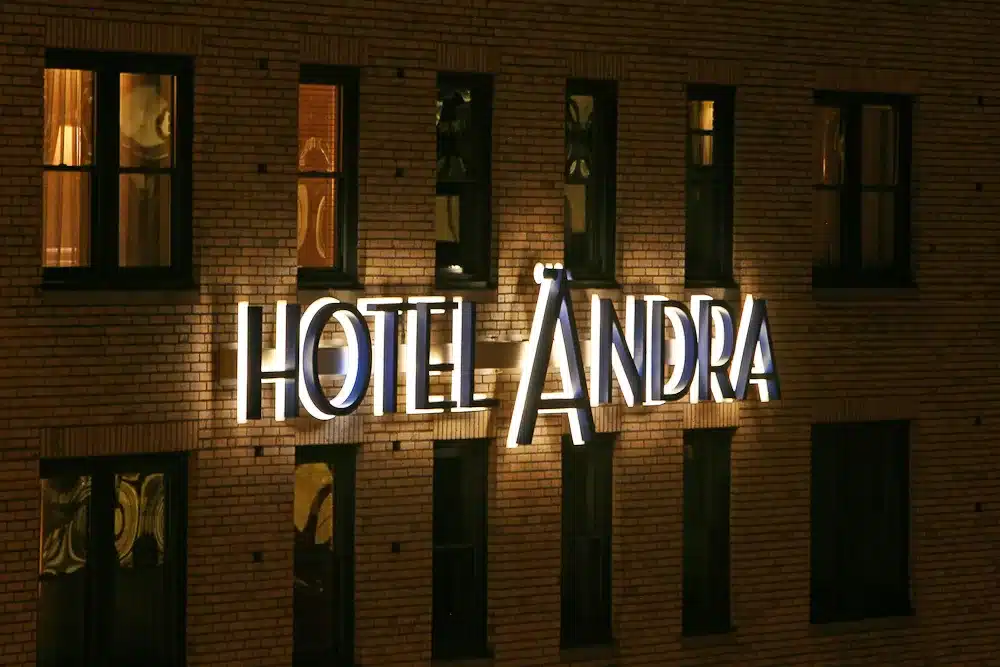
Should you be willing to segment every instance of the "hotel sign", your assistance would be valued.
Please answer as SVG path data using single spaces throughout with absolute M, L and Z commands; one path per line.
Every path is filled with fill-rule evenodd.
M 610 299 L 591 297 L 590 340 L 585 356 L 574 315 L 569 272 L 559 265 L 538 265 L 533 273 L 540 290 L 528 339 L 519 363 L 520 377 L 507 442 L 510 447 L 531 443 L 538 414 L 565 413 L 574 442 L 581 444 L 594 437 L 593 407 L 611 402 L 611 376 L 615 376 L 626 406 L 653 406 L 680 400 L 724 402 L 747 399 L 754 388 L 762 403 L 781 397 L 765 301 L 746 296 L 737 323 L 732 305 L 705 295 L 694 296 L 689 304 L 659 296 L 627 297 L 624 328 Z M 274 419 L 297 418 L 300 406 L 313 418 L 327 420 L 355 412 L 372 388 L 375 416 L 396 412 L 400 351 L 405 375 L 405 413 L 431 413 L 486 410 L 496 402 L 475 392 L 476 346 L 476 304 L 457 297 L 363 298 L 355 305 L 327 297 L 311 303 L 303 313 L 297 304 L 276 303 L 275 350 L 265 358 L 262 333 L 263 307 L 238 304 L 237 417 L 240 423 L 262 419 L 262 384 L 275 384 Z M 450 362 L 433 358 L 430 333 L 432 317 L 451 314 Z M 332 320 L 345 334 L 346 344 L 335 356 L 331 348 L 320 347 L 320 338 Z M 430 395 L 430 377 L 447 371 L 452 375 L 450 397 Z M 319 379 L 326 374 L 342 375 L 345 381 L 335 396 L 328 396 Z M 550 365 L 559 373 L 560 392 L 542 391 Z M 404 326 L 406 345 L 399 345 L 399 332 Z

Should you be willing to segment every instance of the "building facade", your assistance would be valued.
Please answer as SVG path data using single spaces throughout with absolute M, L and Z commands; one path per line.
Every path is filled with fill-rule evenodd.
M 522 0 L 431 3 L 107 2 L 6 0 L 0 13 L 0 593 L 0 665 L 428 665 L 845 665 L 1000 666 L 1000 453 L 991 438 L 1000 417 L 996 346 L 1000 317 L 988 302 L 1000 257 L 1000 66 L 995 33 L 1000 7 L 970 0 L 542 4 Z M 650 403 L 643 364 L 641 395 L 626 405 L 627 368 L 591 411 L 595 434 L 574 445 L 568 415 L 542 414 L 521 446 L 508 447 L 539 290 L 537 263 L 566 265 L 580 340 L 590 339 L 590 302 L 608 298 L 625 324 L 626 296 L 662 295 L 691 306 L 701 294 L 739 306 L 749 294 L 764 302 L 781 395 L 754 381 L 743 400 Z M 377 376 L 340 416 L 317 420 L 309 409 L 276 421 L 276 390 L 264 387 L 260 409 L 240 393 L 239 302 L 262 307 L 262 347 L 275 346 L 277 304 L 430 296 L 476 302 L 477 366 L 471 391 L 496 401 L 484 410 L 420 412 L 421 391 L 448 395 L 451 370 L 441 366 L 421 390 L 410 357 L 402 358 L 394 411 Z M 433 353 L 458 358 L 446 318 L 427 333 Z M 318 363 L 349 365 L 361 357 L 324 353 Z M 345 378 L 323 377 L 329 398 Z M 673 337 L 691 320 L 678 308 Z

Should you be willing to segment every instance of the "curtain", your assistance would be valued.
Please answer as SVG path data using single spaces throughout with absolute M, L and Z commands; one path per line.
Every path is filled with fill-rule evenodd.
M 76 70 L 46 69 L 44 84 L 44 118 L 43 163 L 45 167 L 72 167 L 77 169 L 63 170 L 44 169 L 43 177 L 43 265 L 49 267 L 85 265 L 89 263 L 90 197 L 90 178 L 89 167 L 92 163 L 92 73 Z

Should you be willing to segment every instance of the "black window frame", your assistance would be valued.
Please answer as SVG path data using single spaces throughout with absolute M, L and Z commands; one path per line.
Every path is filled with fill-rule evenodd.
M 297 266 L 298 287 L 309 289 L 338 288 L 357 289 L 361 287 L 358 275 L 359 217 L 360 92 L 360 68 L 351 66 L 312 64 L 301 64 L 298 85 L 309 84 L 337 86 L 341 89 L 338 96 L 340 107 L 340 141 L 341 159 L 340 172 L 301 172 L 296 166 L 296 178 L 309 177 L 329 177 L 340 181 L 337 185 L 336 239 L 337 257 L 333 266 L 323 268 Z M 296 137 L 298 141 L 298 127 L 296 123 Z
M 600 434 L 584 445 L 574 445 L 569 436 L 564 436 L 562 444 L 562 537 L 560 641 L 562 649 L 570 649 L 614 645 L 612 581 L 614 480 L 613 463 L 615 438 L 608 434 Z M 588 540 L 588 549 L 598 551 L 598 572 L 579 572 L 588 569 L 574 559 L 576 540 Z M 593 496 L 597 505 L 592 510 L 595 525 L 586 526 L 587 500 L 586 475 L 592 467 L 595 477 L 595 485 L 604 489 L 606 497 L 598 499 L 599 492 L 596 487 Z M 591 611 L 581 600 L 589 596 L 595 599 L 597 607 Z M 577 590 L 579 585 L 596 587 L 594 590 Z M 583 499 L 575 497 L 582 491 Z M 581 482 L 581 472 L 585 475 Z
M 459 196 L 461 200 L 459 212 L 459 242 L 437 241 L 435 232 L 435 286 L 446 289 L 488 289 L 496 286 L 496 262 L 493 239 L 492 203 L 492 147 L 494 88 L 494 74 L 479 72 L 453 72 L 443 71 L 437 73 L 435 99 L 440 100 L 442 86 L 470 89 L 472 96 L 472 122 L 474 137 L 475 157 L 473 169 L 477 177 L 468 183 L 444 182 L 440 180 L 439 163 L 444 142 L 440 131 L 436 129 L 437 145 L 435 168 L 435 196 Z M 461 274 L 449 273 L 443 269 L 456 263 L 449 260 L 459 260 L 464 270 Z M 469 270 L 470 262 L 474 268 Z
M 585 235 L 585 255 L 581 260 L 575 257 L 578 244 L 574 242 L 570 219 L 564 212 L 564 263 L 573 276 L 573 285 L 579 287 L 616 287 L 616 249 L 618 117 L 618 84 L 616 80 L 571 78 L 566 81 L 564 101 L 564 183 L 569 184 L 579 182 L 570 176 L 572 129 L 571 95 L 593 96 L 594 102 L 590 152 L 593 158 L 593 200 L 588 193 L 587 212 L 588 229 Z
M 194 287 L 192 175 L 194 118 L 194 60 L 191 56 L 121 52 L 100 52 L 69 49 L 47 49 L 45 56 L 45 69 L 70 69 L 94 72 L 95 96 L 97 100 L 94 111 L 94 156 L 91 189 L 91 259 L 88 266 L 72 267 L 42 267 L 43 286 L 49 288 L 134 290 L 139 289 L 189 289 Z M 118 80 L 121 73 L 170 75 L 175 77 L 175 137 L 170 200 L 171 211 L 170 266 L 121 266 L 119 262 L 119 174 L 120 90 Z M 63 170 L 67 168 L 47 166 L 44 170 Z
M 736 87 L 706 84 L 692 84 L 687 86 L 687 98 L 685 121 L 685 287 L 735 287 L 733 269 L 733 251 L 735 124 Z M 712 266 L 699 265 L 701 258 L 694 257 L 690 240 L 697 232 L 696 227 L 708 225 L 711 229 L 713 251 Z M 707 221 L 695 219 L 692 195 L 694 189 L 704 187 L 718 204 L 715 219 Z M 691 102 L 704 101 L 713 103 L 713 129 L 709 131 L 692 128 L 690 118 Z M 712 163 L 708 165 L 694 164 L 693 141 L 704 136 L 712 136 Z
M 489 440 L 436 440 L 434 447 L 435 480 L 433 492 L 435 505 L 439 502 L 436 470 L 439 461 L 446 459 L 459 459 L 462 473 L 460 494 L 463 502 L 449 508 L 463 513 L 464 530 L 468 531 L 467 540 L 460 544 L 439 542 L 437 511 L 434 512 L 433 530 L 432 595 L 432 658 L 441 660 L 491 658 L 488 646 L 487 625 L 488 601 L 487 597 L 488 463 Z M 442 609 L 439 605 L 438 584 L 441 574 L 454 574 L 454 570 L 446 567 L 445 553 L 467 548 L 471 552 L 474 569 L 463 590 L 468 596 L 462 602 L 465 606 L 458 623 L 448 624 L 441 617 Z M 448 495 L 441 498 L 444 503 Z
M 912 243 L 911 239 L 912 211 L 912 131 L 914 100 L 913 96 L 897 94 L 848 92 L 822 90 L 814 92 L 814 107 L 838 108 L 844 125 L 844 179 L 840 186 L 828 186 L 814 182 L 813 190 L 839 189 L 840 256 L 839 265 L 824 266 L 813 263 L 812 280 L 813 287 L 839 287 L 888 288 L 912 286 Z M 861 183 L 862 159 L 862 134 L 861 121 L 863 107 L 868 105 L 889 106 L 895 110 L 897 122 L 897 186 L 866 186 Z M 861 201 L 864 191 L 883 191 L 894 188 L 893 262 L 891 266 L 868 268 L 862 265 Z M 818 152 L 814 152 L 813 162 L 817 159 Z
M 186 453 L 168 453 L 49 459 L 39 460 L 39 481 L 62 475 L 89 475 L 91 479 L 88 532 L 88 572 L 84 622 L 86 664 L 110 664 L 112 654 L 110 648 L 112 633 L 111 613 L 115 598 L 115 578 L 113 574 L 117 558 L 114 542 L 114 527 L 116 500 L 114 496 L 114 480 L 117 473 L 163 473 L 167 478 L 166 546 L 164 550 L 164 568 L 167 575 L 165 598 L 169 598 L 164 617 L 170 625 L 165 633 L 169 640 L 170 653 L 160 664 L 182 667 L 186 662 L 187 542 L 188 502 L 188 457 Z M 108 535 L 106 544 L 99 543 L 101 533 Z M 104 509 L 96 509 L 104 502 Z M 38 575 L 39 584 L 43 575 Z
M 811 530 L 810 621 L 814 624 L 857 621 L 874 618 L 908 616 L 913 613 L 910 564 L 910 424 L 906 421 L 813 424 L 811 451 Z M 885 481 L 897 480 L 896 497 L 891 497 Z M 875 503 L 880 498 L 884 517 L 877 510 Z
M 683 436 L 684 452 L 683 485 L 684 498 L 683 521 L 683 581 L 682 632 L 685 637 L 727 633 L 733 630 L 731 603 L 731 550 L 730 535 L 731 483 L 731 447 L 736 428 L 686 429 Z
M 346 444 L 330 445 L 300 445 L 295 448 L 295 468 L 303 464 L 322 463 L 334 468 L 334 540 L 338 549 L 343 549 L 343 553 L 332 557 L 339 559 L 338 570 L 340 577 L 340 596 L 333 600 L 336 616 L 339 620 L 339 627 L 331 628 L 331 632 L 336 632 L 340 640 L 333 654 L 319 655 L 305 654 L 297 651 L 296 640 L 294 593 L 293 602 L 292 667 L 353 667 L 355 659 L 355 564 L 356 554 L 355 525 L 358 445 Z M 295 575 L 294 565 L 296 556 L 293 545 L 293 580 Z

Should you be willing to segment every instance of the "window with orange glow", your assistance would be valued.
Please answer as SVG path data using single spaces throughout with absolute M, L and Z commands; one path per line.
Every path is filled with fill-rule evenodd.
M 357 240 L 357 205 L 358 85 L 357 72 L 351 69 L 311 66 L 303 68 L 298 90 L 297 215 L 296 243 L 300 282 L 313 283 L 317 286 L 330 286 L 354 280 Z
M 189 59 L 146 55 L 49 50 L 44 77 L 42 230 L 41 259 L 47 281 L 53 284 L 88 280 L 114 287 L 144 286 L 146 279 L 181 278 L 190 267 L 190 187 L 192 78 Z

